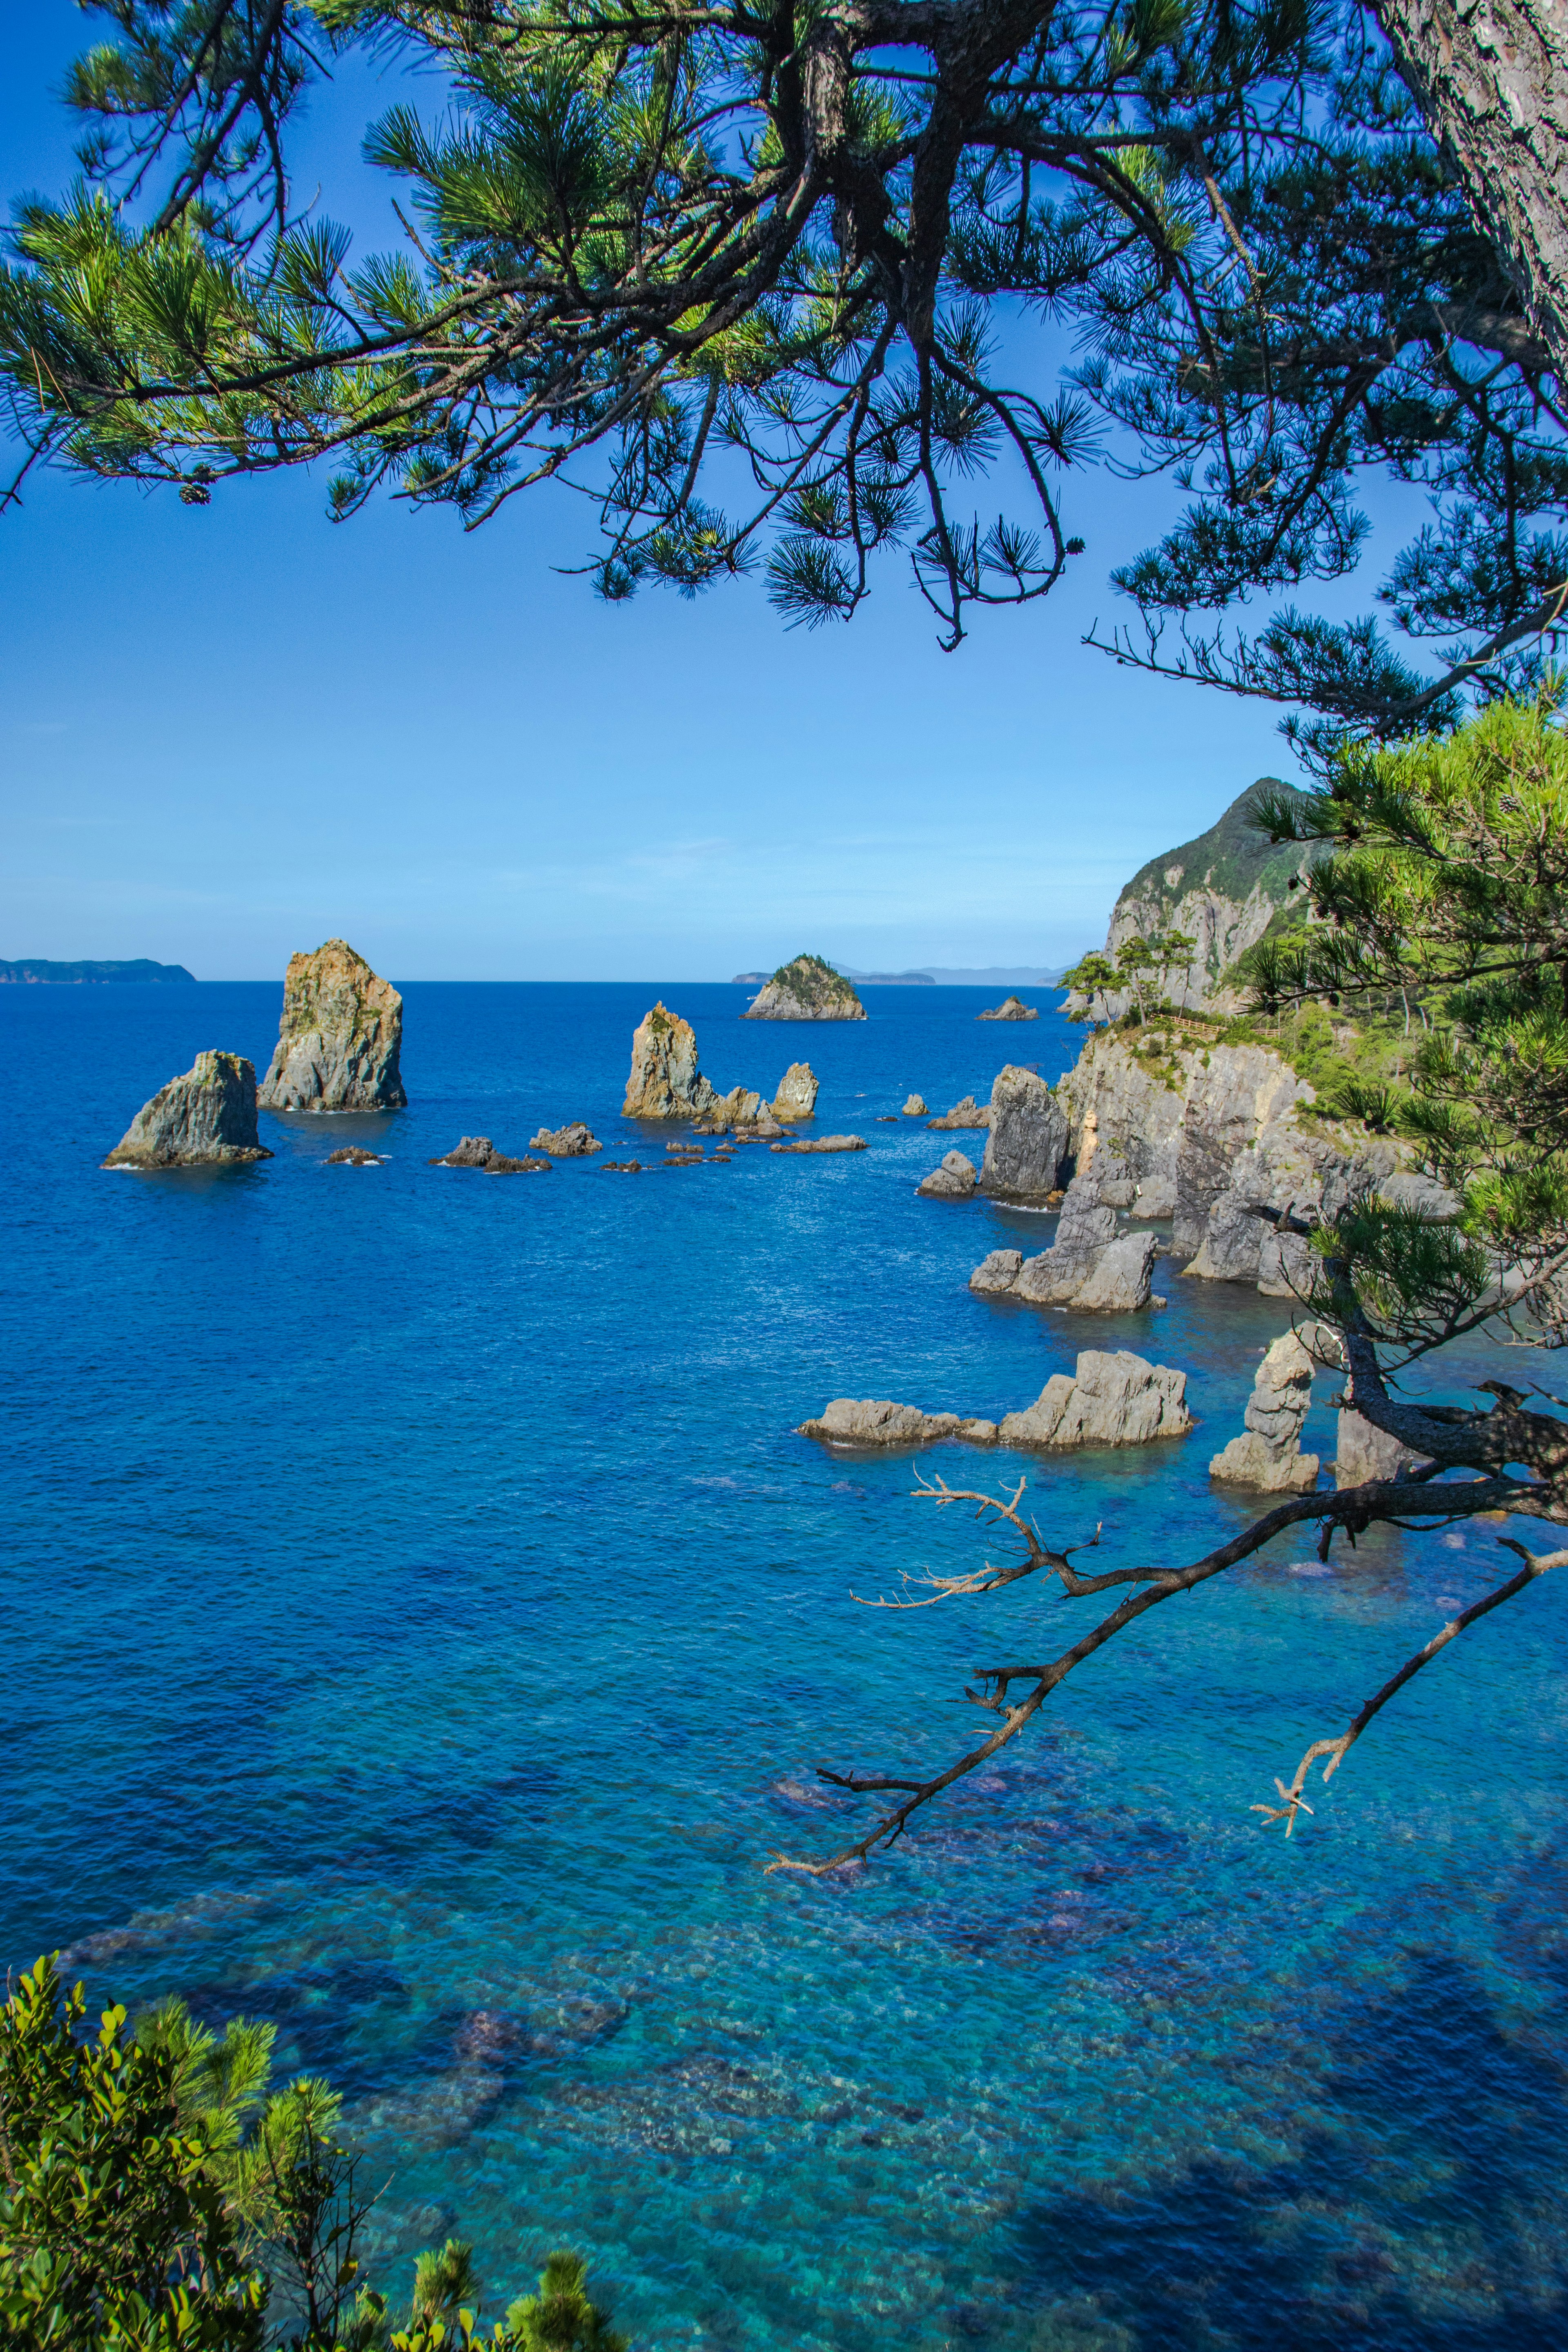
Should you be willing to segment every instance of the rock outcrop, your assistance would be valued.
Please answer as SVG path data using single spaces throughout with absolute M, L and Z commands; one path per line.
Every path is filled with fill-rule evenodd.
M 708 1079 L 700 1074 L 697 1043 L 690 1024 L 657 1002 L 634 1034 L 630 1073 L 623 1106 L 623 1117 L 651 1118 L 710 1117 L 722 1100 Z
M 1075 1176 L 1064 1198 L 1052 1246 L 1029 1259 L 1013 1251 L 993 1251 L 970 1277 L 970 1286 L 985 1296 L 1012 1296 L 1032 1304 L 1068 1307 L 1081 1312 L 1134 1312 L 1151 1304 L 1151 1278 L 1159 1244 L 1152 1233 L 1120 1232 L 1116 1211 L 1100 1198 L 1091 1179 Z
M 402 999 L 345 940 L 331 939 L 312 954 L 296 953 L 289 962 L 278 1045 L 259 1093 L 261 1106 L 276 1110 L 353 1111 L 388 1110 L 407 1106 L 400 1072 Z
M 803 1121 L 814 1116 L 820 1084 L 807 1063 L 797 1062 L 791 1065 L 781 1080 L 772 1105 L 774 1120 L 788 1122 Z
M 840 1399 L 830 1401 L 821 1416 L 801 1424 L 799 1433 L 833 1444 L 868 1448 L 912 1447 L 954 1437 L 986 1445 L 996 1441 L 997 1426 L 993 1421 L 963 1418 L 952 1412 L 930 1413 L 889 1401 Z
M 540 1129 L 530 1141 L 530 1151 L 542 1151 L 552 1157 L 590 1156 L 604 1148 L 584 1121 L 572 1121 L 559 1130 Z
M 1027 1006 L 1016 995 L 1009 995 L 1000 1005 L 984 1010 L 975 1017 L 981 1021 L 1032 1021 L 1038 1018 L 1038 1009 Z
M 834 1399 L 818 1417 L 801 1424 L 800 1433 L 836 1445 L 860 1448 L 909 1448 L 948 1440 L 1064 1450 L 1092 1445 L 1129 1445 L 1185 1435 L 1194 1423 L 1185 1403 L 1185 1372 L 1151 1364 L 1130 1352 L 1084 1351 L 1078 1357 L 1075 1375 L 1054 1374 L 1033 1406 L 996 1422 L 949 1412 L 931 1413 L 887 1400 Z
M 1001 1197 L 1044 1198 L 1061 1185 L 1069 1153 L 1069 1118 L 1066 1103 L 1035 1073 L 1009 1064 L 994 1081 L 989 1109 L 989 1128 L 980 1180 L 984 1191 Z
M 902 1108 L 902 1115 L 908 1117 L 926 1117 L 928 1113 L 928 1106 L 922 1097 L 914 1092 L 908 1096 Z
M 928 1128 L 936 1130 L 973 1129 L 988 1128 L 991 1120 L 990 1107 L 977 1104 L 973 1096 L 966 1096 L 945 1114 L 928 1119 Z
M 787 1142 L 773 1142 L 770 1148 L 773 1152 L 799 1154 L 857 1151 L 867 1150 L 866 1139 L 852 1134 L 837 1134 L 816 1138 L 802 1138 Z
M 1005 1417 L 998 1432 L 1004 1444 L 1058 1448 L 1097 1445 L 1121 1446 L 1185 1435 L 1195 1424 L 1185 1402 L 1186 1372 L 1152 1364 L 1131 1352 L 1086 1350 L 1078 1355 L 1075 1375 L 1053 1374 L 1032 1408 Z
M 1217 1481 L 1267 1493 L 1309 1492 L 1316 1487 L 1321 1465 L 1319 1456 L 1300 1453 L 1300 1437 L 1310 1403 L 1314 1359 L 1301 1337 L 1290 1330 L 1273 1341 L 1256 1374 L 1252 1395 L 1246 1409 L 1244 1433 L 1233 1439 L 1209 1464 L 1210 1476 Z
M 1375 1481 L 1396 1481 L 1428 1466 L 1428 1458 L 1413 1452 L 1391 1433 L 1377 1429 L 1354 1411 L 1347 1408 L 1339 1411 L 1337 1422 L 1337 1450 L 1333 1468 L 1336 1489 L 1342 1489 Z
M 100 1164 L 107 1168 L 160 1169 L 255 1161 L 274 1156 L 258 1143 L 258 1093 L 254 1066 L 245 1057 L 220 1051 L 199 1053 L 191 1070 L 169 1082 L 141 1108 L 121 1141 Z
M 356 1167 L 377 1166 L 383 1163 L 383 1156 L 356 1146 L 348 1146 L 334 1150 L 326 1156 L 325 1166 L 346 1165 Z
M 462 1169 L 476 1169 L 493 1175 L 519 1172 L 542 1172 L 549 1171 L 552 1164 L 550 1159 L 534 1157 L 512 1158 L 499 1151 L 489 1138 L 464 1136 L 451 1151 L 428 1164 Z
M 928 1197 L 967 1200 L 973 1196 L 976 1188 L 976 1171 L 967 1157 L 955 1150 L 947 1153 L 937 1169 L 931 1171 L 917 1187 L 918 1194 Z
M 747 1009 L 742 1018 L 815 1021 L 866 1019 L 866 1010 L 851 982 L 818 956 L 802 954 L 776 970 Z

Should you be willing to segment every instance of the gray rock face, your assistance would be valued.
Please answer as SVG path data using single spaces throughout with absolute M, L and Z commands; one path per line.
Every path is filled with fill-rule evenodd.
M 956 1150 L 946 1154 L 938 1168 L 926 1177 L 916 1189 L 920 1194 L 928 1197 L 968 1200 L 976 1189 L 976 1172 L 972 1162 Z
M 1075 1376 L 1052 1375 L 1034 1407 L 1005 1417 L 999 1428 L 1003 1444 L 1058 1448 L 1134 1444 L 1186 1434 L 1194 1424 L 1185 1402 L 1185 1372 L 1152 1364 L 1129 1351 L 1083 1351 L 1078 1356 Z
M 345 940 L 331 940 L 312 954 L 296 953 L 288 967 L 279 1042 L 258 1097 L 262 1106 L 277 1110 L 383 1110 L 405 1107 L 407 1099 L 400 1076 L 402 998 Z
M 117 1146 L 101 1163 L 104 1167 L 153 1169 L 253 1161 L 274 1156 L 258 1142 L 257 1107 L 258 1094 L 254 1066 L 245 1057 L 219 1051 L 199 1053 L 191 1070 L 171 1081 L 142 1107 Z
M 1397 1480 L 1427 1466 L 1428 1458 L 1408 1450 L 1396 1437 L 1373 1426 L 1352 1409 L 1342 1409 L 1338 1415 L 1337 1453 L 1333 1466 L 1336 1488 L 1341 1489 L 1371 1482 Z
M 529 1148 L 531 1151 L 542 1151 L 552 1157 L 590 1156 L 604 1148 L 584 1121 L 572 1121 L 559 1130 L 539 1130 L 531 1139 Z
M 923 1098 L 916 1093 L 910 1093 L 902 1107 L 902 1114 L 907 1117 L 927 1117 L 928 1107 Z
M 931 1414 L 886 1400 L 857 1400 L 843 1398 L 830 1401 L 821 1416 L 801 1424 L 800 1433 L 829 1444 L 861 1448 L 907 1448 L 953 1438 L 984 1445 L 996 1443 L 997 1424 L 988 1420 L 964 1418 L 951 1412 Z
M 1158 1241 L 1153 1234 L 1120 1231 L 1115 1209 L 1101 1200 L 1091 1176 L 1074 1178 L 1065 1195 L 1052 1247 L 1026 1260 L 1012 1251 L 993 1252 L 971 1276 L 970 1286 L 986 1295 L 1011 1295 L 1033 1304 L 1068 1307 L 1079 1311 L 1131 1312 L 1148 1306 Z
M 814 1116 L 820 1084 L 807 1063 L 797 1062 L 791 1065 L 781 1080 L 772 1105 L 773 1117 L 776 1121 L 793 1122 L 806 1119 Z
M 657 1002 L 634 1034 L 631 1066 L 623 1108 L 624 1117 L 647 1118 L 711 1117 L 721 1101 L 710 1081 L 700 1074 L 696 1039 L 691 1025 Z
M 773 1152 L 796 1154 L 858 1151 L 868 1149 L 865 1139 L 853 1135 L 839 1134 L 809 1139 L 802 1138 L 791 1141 L 773 1143 L 770 1148 Z
M 933 1129 L 965 1129 L 989 1128 L 991 1117 L 989 1106 L 979 1106 L 972 1096 L 967 1096 L 952 1107 L 949 1113 L 931 1118 L 927 1125 Z
M 1294 1331 L 1283 1334 L 1272 1343 L 1256 1374 L 1253 1393 L 1245 1411 L 1245 1431 L 1209 1463 L 1210 1475 L 1215 1480 L 1264 1492 L 1307 1492 L 1316 1487 L 1321 1465 L 1319 1456 L 1300 1453 L 1300 1436 L 1310 1402 L 1314 1360 Z
M 1005 1197 L 1042 1197 L 1058 1189 L 1069 1150 L 1069 1119 L 1068 1108 L 1036 1073 L 1008 1065 L 999 1073 L 993 1085 L 988 1133 L 980 1181 L 986 1192 Z
M 1009 995 L 999 1006 L 984 1010 L 975 1017 L 982 1021 L 1031 1021 L 1038 1018 L 1037 1008 L 1026 1006 L 1016 995 Z

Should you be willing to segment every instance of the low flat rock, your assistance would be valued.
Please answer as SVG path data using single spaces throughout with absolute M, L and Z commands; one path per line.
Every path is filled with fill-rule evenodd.
M 1003 1444 L 1059 1449 L 1096 1445 L 1124 1446 L 1185 1435 L 1195 1424 L 1185 1402 L 1185 1371 L 1152 1364 L 1130 1351 L 1084 1350 L 1078 1356 L 1074 1376 L 1058 1373 L 1048 1381 L 1034 1406 L 1004 1418 L 999 1433 Z
M 966 1200 L 973 1196 L 976 1189 L 977 1172 L 966 1156 L 955 1150 L 946 1154 L 938 1168 L 922 1180 L 917 1188 L 918 1193 L 925 1197 Z
M 542 1151 L 552 1157 L 589 1156 L 599 1151 L 603 1147 L 585 1123 L 580 1120 L 570 1122 L 558 1130 L 540 1129 L 531 1140 L 530 1151 Z
M 990 1107 L 977 1104 L 972 1096 L 967 1096 L 952 1107 L 947 1114 L 935 1117 L 928 1121 L 929 1129 L 938 1130 L 989 1129 L 991 1122 Z
M 857 1151 L 868 1149 L 865 1139 L 853 1135 L 830 1135 L 818 1138 L 800 1138 L 792 1141 L 773 1143 L 770 1147 L 773 1152 L 799 1154 Z
M 356 1146 L 348 1146 L 337 1150 L 327 1155 L 324 1164 L 328 1166 L 347 1165 L 356 1167 L 383 1165 L 383 1156 Z
M 927 1413 L 920 1409 L 889 1401 L 840 1398 L 828 1402 L 820 1417 L 801 1423 L 799 1433 L 833 1444 L 867 1448 L 913 1447 L 952 1438 L 984 1445 L 996 1443 L 998 1424 L 989 1420 L 964 1417 L 950 1412 Z
M 120 1142 L 101 1163 L 105 1168 L 164 1169 L 200 1165 L 248 1163 L 274 1156 L 258 1142 L 257 1079 L 253 1064 L 242 1056 L 216 1050 L 199 1053 L 190 1071 L 170 1081 L 141 1108 Z
M 450 1152 L 430 1161 L 429 1165 L 475 1170 L 493 1175 L 548 1171 L 552 1164 L 549 1159 L 537 1157 L 513 1158 L 499 1151 L 489 1138 L 465 1136 Z

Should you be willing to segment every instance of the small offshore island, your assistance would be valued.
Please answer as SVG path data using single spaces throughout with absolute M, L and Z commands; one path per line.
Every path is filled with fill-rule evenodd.
M 817 1021 L 866 1020 L 866 1010 L 852 982 L 818 955 L 802 954 L 777 969 L 742 1015 L 747 1020 Z

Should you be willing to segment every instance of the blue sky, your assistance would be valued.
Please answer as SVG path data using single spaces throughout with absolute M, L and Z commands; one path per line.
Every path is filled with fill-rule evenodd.
M 214 979 L 273 975 L 293 950 L 344 934 L 381 970 L 403 978 L 721 978 L 809 949 L 862 968 L 1057 961 L 1100 940 L 1119 886 L 1145 858 L 1202 829 L 1260 772 L 1295 773 L 1270 709 L 1123 672 L 1079 642 L 1090 619 L 1121 617 L 1106 574 L 1158 533 L 1163 495 L 1088 474 L 1068 483 L 1065 515 L 1089 545 L 1060 592 L 1026 613 L 983 615 L 957 655 L 940 653 L 931 616 L 895 562 L 850 627 L 787 631 L 751 582 L 688 603 L 658 591 L 610 609 L 559 570 L 588 551 L 592 518 L 566 491 L 530 492 L 479 532 L 382 500 L 345 526 L 326 521 L 321 481 L 303 475 L 224 488 L 205 510 L 134 490 L 37 477 L 0 524 L 0 955 L 154 956 Z M 67 0 L 37 0 L 8 26 L 9 81 L 0 99 L 4 194 L 64 186 L 73 127 L 51 93 L 89 25 Z M 391 244 L 384 187 L 342 161 L 384 93 L 354 69 L 314 106 L 299 173 L 366 243 Z

